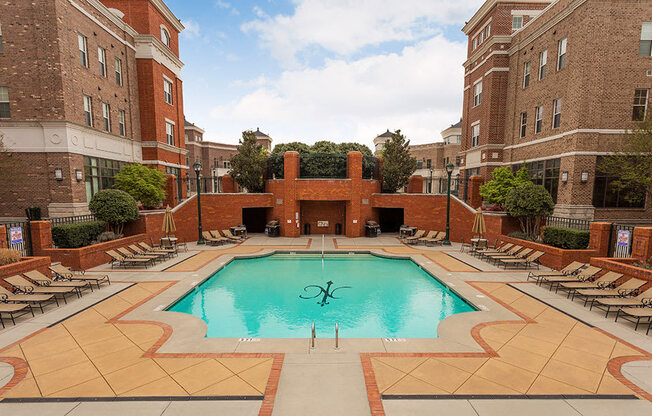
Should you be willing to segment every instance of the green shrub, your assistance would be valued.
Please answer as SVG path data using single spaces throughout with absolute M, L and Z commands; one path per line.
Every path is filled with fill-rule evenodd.
M 22 256 L 21 252 L 11 249 L 0 249 L 0 266 L 2 266 L 18 262 L 21 260 Z
M 54 244 L 59 248 L 77 248 L 90 245 L 98 236 L 105 231 L 106 225 L 104 221 L 92 221 L 94 222 L 89 222 L 61 225 L 52 227 L 52 236 Z
M 523 232 L 518 231 L 508 234 L 509 237 L 516 238 L 529 241 L 534 241 L 534 239 L 530 237 L 525 233 Z
M 123 227 L 125 223 L 137 219 L 139 214 L 136 200 L 126 192 L 116 189 L 106 189 L 96 193 L 92 198 L 89 204 L 89 209 L 97 218 L 110 224 L 113 232 L 117 234 L 122 234 Z
M 137 201 L 141 202 L 145 208 L 151 208 L 159 206 L 165 198 L 165 189 L 166 177 L 164 173 L 154 168 L 150 168 L 140 164 L 130 164 L 122 167 L 120 171 L 114 176 L 115 182 L 114 188 L 127 192 L 130 195 Z
M 543 239 L 544 243 L 555 247 L 567 249 L 586 249 L 589 243 L 590 235 L 589 231 L 578 230 L 569 228 L 555 227 L 545 227 L 543 234 Z
M 97 236 L 96 242 L 98 243 L 102 243 L 114 240 L 125 237 L 121 234 L 115 234 L 114 232 L 110 231 L 105 231 Z

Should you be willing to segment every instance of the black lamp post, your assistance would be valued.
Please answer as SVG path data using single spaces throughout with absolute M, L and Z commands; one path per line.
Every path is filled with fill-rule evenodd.
M 201 245 L 205 244 L 202 233 L 201 206 L 201 202 L 200 197 L 201 192 L 200 185 L 200 181 L 201 165 L 199 162 L 195 162 L 193 165 L 196 174 L 197 192 L 198 217 L 198 240 L 196 244 Z
M 429 169 L 430 173 L 430 180 L 429 193 L 434 193 L 433 178 L 433 169 L 432 167 Z
M 446 171 L 448 175 L 447 196 L 447 206 L 446 229 L 446 235 L 445 239 L 442 244 L 449 246 L 451 245 L 450 238 L 450 204 L 451 176 L 454 169 L 454 165 L 450 163 L 446 166 Z

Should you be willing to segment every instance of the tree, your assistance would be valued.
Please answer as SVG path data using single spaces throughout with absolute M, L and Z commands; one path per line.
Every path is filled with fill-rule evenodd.
M 505 200 L 505 207 L 508 213 L 512 216 L 518 218 L 522 230 L 526 235 L 534 240 L 538 237 L 542 217 L 551 215 L 554 209 L 554 201 L 546 189 L 542 186 L 528 181 L 524 184 L 512 189 Z
M 527 168 L 524 166 L 514 175 L 510 167 L 508 166 L 495 168 L 492 172 L 493 179 L 480 187 L 480 194 L 487 202 L 504 208 L 504 202 L 511 190 L 529 181 L 530 180 Z
M 110 224 L 112 231 L 116 234 L 121 234 L 125 223 L 134 220 L 138 218 L 138 205 L 136 200 L 126 192 L 116 189 L 107 189 L 98 192 L 93 196 L 89 204 L 89 209 L 97 218 Z
M 652 197 L 652 115 L 642 122 L 638 128 L 628 133 L 615 154 L 602 157 L 599 161 L 596 171 L 616 179 L 610 182 L 611 189 L 623 195 L 625 200 L 635 205 L 645 201 L 646 197 Z
M 115 181 L 114 188 L 126 192 L 139 202 L 146 208 L 152 208 L 160 206 L 164 199 L 166 194 L 164 189 L 166 180 L 165 174 L 159 170 L 150 168 L 140 164 L 131 164 L 122 167 L 120 171 L 115 176 Z
M 324 141 L 318 141 L 313 144 L 310 149 L 310 153 L 319 153 L 326 154 L 339 153 L 338 146 L 334 143 L 330 141 Z
M 345 154 L 352 151 L 357 151 L 361 152 L 365 156 L 372 156 L 373 154 L 369 147 L 365 145 L 353 142 L 346 142 L 337 144 L 337 152 Z
M 383 181 L 382 187 L 384 192 L 393 193 L 402 188 L 408 183 L 410 177 L 416 169 L 417 165 L 416 159 L 411 156 L 409 150 L 409 140 L 406 140 L 404 135 L 401 134 L 400 130 L 396 130 L 392 135 L 391 139 L 385 143 L 381 168 Z
M 302 154 L 310 152 L 310 146 L 304 143 L 296 142 L 291 142 L 289 143 L 284 143 L 278 144 L 273 148 L 272 154 L 282 154 L 288 151 L 296 151 Z
M 229 173 L 240 186 L 247 189 L 248 192 L 259 193 L 263 191 L 264 187 L 264 183 L 263 176 L 268 158 L 267 153 L 263 146 L 257 143 L 255 135 L 253 131 L 244 131 L 238 147 L 238 153 L 231 158 L 231 169 Z

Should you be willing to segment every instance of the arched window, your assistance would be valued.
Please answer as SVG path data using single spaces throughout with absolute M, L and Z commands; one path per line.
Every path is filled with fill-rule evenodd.
M 162 41 L 166 46 L 170 47 L 170 36 L 168 31 L 163 27 L 161 27 L 161 39 Z

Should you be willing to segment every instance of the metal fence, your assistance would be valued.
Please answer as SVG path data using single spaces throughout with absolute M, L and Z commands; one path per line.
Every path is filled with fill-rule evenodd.
M 74 216 L 60 217 L 44 218 L 45 221 L 50 221 L 52 226 L 66 225 L 80 223 L 97 221 L 98 219 L 92 214 L 88 214 L 86 215 L 80 215 Z
M 611 231 L 609 240 L 610 254 L 611 257 L 626 258 L 631 257 L 633 237 L 633 234 L 635 226 L 629 225 L 611 223 Z
M 202 193 L 222 193 L 222 184 L 221 177 L 217 177 L 213 176 L 208 177 L 200 176 L 199 183 L 200 189 Z M 187 193 L 190 195 L 197 193 L 197 178 L 189 176 L 187 177 L 181 177 L 181 186 L 186 189 Z
M 6 228 L 6 239 L 8 248 L 16 250 L 21 252 L 22 256 L 31 256 L 33 252 L 31 240 L 31 229 L 29 221 L 19 221 L 17 222 L 0 222 L 0 225 L 4 225 Z
M 284 154 L 277 154 L 275 155 L 270 155 L 267 162 L 267 179 L 284 179 Z
M 371 156 L 363 156 L 362 163 L 362 179 L 379 179 L 379 159 L 375 157 Z
M 590 229 L 590 225 L 592 221 L 583 219 L 570 218 L 553 216 L 547 216 L 546 219 L 546 226 L 569 228 L 580 230 L 589 231 Z

